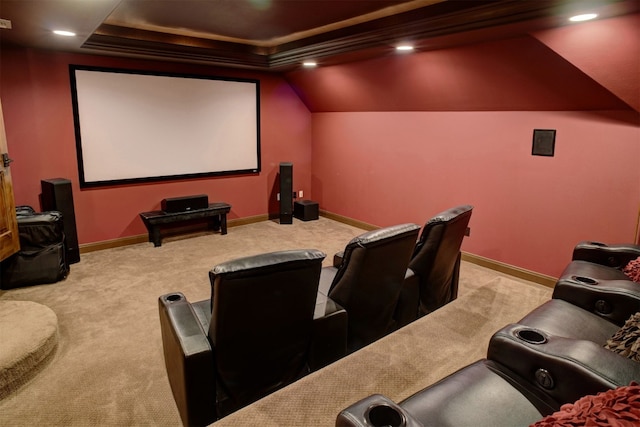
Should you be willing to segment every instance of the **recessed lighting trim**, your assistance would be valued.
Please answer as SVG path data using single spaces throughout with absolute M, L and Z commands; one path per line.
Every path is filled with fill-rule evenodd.
M 70 37 L 76 36 L 76 33 L 70 31 L 62 30 L 54 30 L 53 33 L 57 35 L 63 36 Z
M 312 67 L 316 67 L 317 65 L 318 64 L 314 61 L 305 61 L 301 64 L 305 67 L 311 68 Z
M 573 16 L 568 19 L 572 22 L 580 22 L 590 20 L 596 18 L 598 15 L 595 13 L 589 13 L 585 14 L 582 14 Z
M 414 47 L 411 45 L 400 45 L 396 46 L 396 51 L 403 52 L 409 52 L 414 50 Z

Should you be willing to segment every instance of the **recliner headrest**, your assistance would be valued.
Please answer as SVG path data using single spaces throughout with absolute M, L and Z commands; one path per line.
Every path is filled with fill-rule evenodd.
M 473 206 L 469 205 L 462 205 L 447 210 L 440 213 L 428 220 L 427 225 L 440 222 L 446 222 L 450 221 L 459 217 L 465 213 L 473 210 Z
M 349 242 L 348 246 L 356 245 L 361 246 L 366 245 L 391 238 L 395 236 L 400 236 L 406 233 L 415 231 L 420 228 L 417 224 L 407 223 L 383 228 L 364 233 L 354 238 Z
M 272 267 L 281 268 L 283 264 L 292 262 L 315 261 L 321 261 L 327 256 L 324 252 L 314 249 L 303 249 L 301 250 L 293 250 L 279 251 L 240 258 L 229 261 L 216 265 L 209 273 L 214 276 L 216 275 L 242 272 L 248 270 L 252 270 Z

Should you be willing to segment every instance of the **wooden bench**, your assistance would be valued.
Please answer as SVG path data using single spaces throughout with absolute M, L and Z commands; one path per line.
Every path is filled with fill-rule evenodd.
M 222 235 L 227 234 L 227 220 L 226 216 L 230 211 L 232 205 L 222 202 L 209 203 L 208 208 L 172 213 L 168 213 L 160 210 L 156 211 L 144 212 L 139 214 L 145 225 L 148 231 L 149 237 L 149 241 L 154 243 L 154 247 L 161 247 L 161 228 L 168 226 L 177 225 L 181 223 L 190 222 L 200 220 L 206 220 L 207 222 L 214 231 L 220 230 Z

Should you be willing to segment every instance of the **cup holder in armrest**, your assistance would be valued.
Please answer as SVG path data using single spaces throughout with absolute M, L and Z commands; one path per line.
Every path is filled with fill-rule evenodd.
M 402 427 L 406 425 L 405 419 L 404 415 L 395 409 L 395 408 L 385 404 L 374 404 L 369 408 L 365 414 L 365 416 L 369 423 L 373 427 Z
M 520 329 L 515 331 L 515 335 L 520 339 L 528 343 L 533 344 L 543 344 L 547 342 L 547 338 L 544 334 L 539 331 L 532 329 Z
M 572 280 L 577 281 L 577 282 L 589 285 L 597 285 L 599 282 L 595 279 L 589 277 L 581 276 L 571 276 Z
M 177 293 L 175 294 L 170 294 L 163 296 L 164 300 L 170 303 L 173 303 L 181 300 L 185 297 L 181 294 Z
M 379 394 L 374 394 L 354 403 L 339 413 L 336 420 L 335 427 L 424 427 L 424 424 L 386 396 Z

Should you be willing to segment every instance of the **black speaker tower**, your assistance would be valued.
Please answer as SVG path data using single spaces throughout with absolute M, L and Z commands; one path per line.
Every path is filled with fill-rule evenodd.
M 280 165 L 280 224 L 292 224 L 293 222 L 293 163 L 283 162 Z
M 80 256 L 76 225 L 71 180 L 60 178 L 53 179 L 41 180 L 42 197 L 41 202 L 43 211 L 58 211 L 62 213 L 63 226 L 65 236 L 66 258 L 69 264 L 80 262 Z

